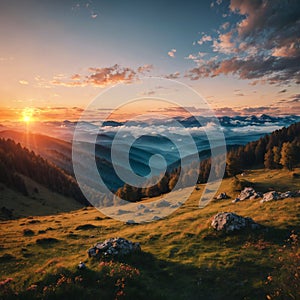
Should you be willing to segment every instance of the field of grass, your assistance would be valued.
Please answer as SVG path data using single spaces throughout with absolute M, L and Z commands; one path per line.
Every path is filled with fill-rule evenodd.
M 300 190 L 300 178 L 287 171 L 279 171 L 251 170 L 242 177 L 225 179 L 218 192 L 226 192 L 232 199 L 211 202 L 203 209 L 198 209 L 198 201 L 204 186 L 199 185 L 200 190 L 195 190 L 188 201 L 179 209 L 167 218 L 151 223 L 135 225 L 128 225 L 104 216 L 94 208 L 86 208 L 53 215 L 28 217 L 14 220 L 0 222 L 0 257 L 1 265 L 0 299 L 201 299 L 297 299 L 300 291 L 299 251 L 297 237 L 300 227 L 300 198 L 280 200 L 262 204 L 257 200 L 248 200 L 234 204 L 230 201 L 235 198 L 241 185 L 253 184 L 257 190 L 265 192 L 271 188 L 279 191 Z M 86 251 L 98 241 L 117 236 L 141 243 L 142 253 L 133 256 L 121 258 L 112 262 L 89 259 Z M 211 218 L 220 211 L 228 211 L 251 217 L 264 227 L 255 231 L 246 231 L 228 235 L 214 232 L 210 227 Z M 83 260 L 88 267 L 84 270 L 77 270 L 77 264 Z M 300 168 L 293 172 L 300 173 Z M 94 226 L 81 226 L 89 224 Z
M 32 180 L 22 175 L 29 195 L 25 196 L 18 192 L 8 188 L 4 185 L 0 183 L 0 207 L 5 207 L 11 211 L 13 218 L 16 218 L 28 216 L 33 216 L 50 215 L 62 212 L 66 212 L 78 209 L 83 207 L 80 203 L 73 199 L 54 192 Z M 7 219 L 7 215 L 0 211 L 0 220 Z

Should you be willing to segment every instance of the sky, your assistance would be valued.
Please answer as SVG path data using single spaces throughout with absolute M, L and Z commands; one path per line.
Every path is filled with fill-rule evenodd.
M 166 0 L 158 1 L 103 0 L 97 1 L 46 0 L 6 1 L 0 0 L 0 79 L 2 83 L 0 87 L 0 123 L 9 120 L 28 120 L 28 116 L 40 120 L 76 120 L 91 101 L 102 91 L 119 83 L 131 85 L 141 80 L 146 76 L 167 78 L 176 80 L 189 86 L 202 95 L 218 115 L 258 115 L 264 113 L 271 115 L 300 114 L 300 0 L 259 0 L 173 1 Z M 188 104 L 197 110 L 197 101 Z

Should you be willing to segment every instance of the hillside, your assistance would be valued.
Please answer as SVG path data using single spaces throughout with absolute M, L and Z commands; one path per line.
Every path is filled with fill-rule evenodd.
M 51 190 L 27 177 L 20 175 L 24 183 L 27 192 L 26 195 L 8 187 L 2 183 L 0 183 L 0 191 L 1 189 L 0 198 L 0 220 L 3 220 L 19 218 L 31 216 L 36 216 L 51 215 L 63 212 L 69 212 L 81 208 L 82 204 L 72 198 L 64 196 Z
M 11 139 L 25 147 L 31 151 L 33 151 L 38 155 L 40 155 L 44 158 L 52 162 L 70 174 L 72 174 L 72 165 L 71 158 L 72 146 L 71 142 L 69 142 L 54 138 L 49 136 L 27 132 L 23 132 L 11 130 L 4 130 L 0 132 L 0 138 Z
M 264 166 L 268 169 L 278 169 L 287 168 L 291 170 L 295 167 L 300 165 L 300 122 L 291 125 L 262 136 L 258 140 L 249 142 L 244 145 L 227 146 L 227 157 L 226 162 L 225 177 L 234 176 L 241 173 L 245 170 L 255 168 L 260 168 Z M 192 165 L 185 172 L 186 179 L 187 185 L 194 181 L 189 179 L 193 177 L 194 172 L 198 172 L 198 182 L 205 183 L 211 172 L 217 179 L 219 170 L 217 165 L 215 169 L 211 169 L 211 164 L 210 153 L 206 153 L 202 158 L 199 165 L 196 161 L 190 164 Z M 126 185 L 118 190 L 118 195 L 122 195 L 122 199 L 133 199 L 132 201 L 153 195 L 156 196 L 166 193 L 166 184 L 163 185 L 159 183 L 150 189 L 150 194 L 148 189 L 140 189 Z M 162 181 L 167 182 L 167 187 L 177 176 L 177 170 L 175 169 L 167 174 L 165 174 Z M 198 154 L 201 158 L 201 153 Z
M 11 140 L 0 139 L 0 180 L 2 192 L 1 193 L 2 212 L 2 217 L 12 217 L 20 215 L 24 215 L 17 204 L 24 203 L 25 206 L 30 207 L 31 199 L 36 198 L 47 207 L 52 207 L 50 198 L 55 198 L 57 202 L 57 206 L 59 206 L 58 198 L 62 201 L 61 206 L 63 209 L 65 206 L 64 202 L 69 203 L 70 201 L 74 202 L 73 209 L 80 207 L 79 203 L 83 204 L 87 203 L 78 186 L 76 181 L 72 177 L 56 166 L 39 156 Z M 47 190 L 49 195 L 41 198 L 38 192 L 42 189 Z M 36 206 L 31 208 L 35 215 L 39 209 L 36 210 Z M 8 213 L 15 208 L 15 214 Z M 44 215 L 48 211 L 45 207 Z M 23 200 L 27 197 L 28 201 Z M 66 197 L 70 199 L 65 201 Z M 29 210 L 25 208 L 24 212 Z M 13 198 L 13 202 L 9 200 Z M 54 212 L 52 209 L 50 212 Z
M 231 202 L 239 193 L 235 178 L 227 178 L 223 182 L 219 192 L 226 192 L 232 199 L 213 201 L 203 209 L 198 209 L 198 202 L 204 186 L 199 184 L 199 190 L 195 190 L 188 201 L 179 209 L 167 218 L 153 223 L 137 225 L 127 225 L 106 217 L 93 208 L 82 209 L 74 212 L 42 217 L 32 217 L 2 222 L 0 233 L 1 246 L 0 250 L 2 299 L 15 299 L 14 293 L 18 292 L 18 299 L 156 299 L 292 299 L 296 299 L 300 290 L 299 273 L 299 247 L 297 243 L 297 235 L 300 229 L 300 198 L 291 198 L 261 204 L 259 200 L 249 200 L 237 203 Z M 114 236 L 119 236 L 141 243 L 142 253 L 121 260 L 123 265 L 117 261 L 103 262 L 88 258 L 86 251 L 95 243 Z M 250 171 L 237 178 L 264 192 L 272 188 L 281 191 L 300 189 L 300 178 L 291 174 L 300 173 L 300 169 L 295 169 L 293 173 L 287 170 L 269 170 L 260 169 Z M 232 211 L 244 216 L 249 216 L 264 227 L 256 231 L 246 231 L 228 235 L 216 232 L 209 227 L 212 216 L 221 211 Z M 77 270 L 78 261 L 85 261 L 87 270 Z M 25 235 L 25 229 L 33 231 Z

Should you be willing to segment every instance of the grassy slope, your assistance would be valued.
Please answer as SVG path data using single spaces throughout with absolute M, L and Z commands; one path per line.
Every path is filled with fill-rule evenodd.
M 86 298 L 117 299 L 115 283 L 118 277 L 111 277 L 112 283 L 102 274 L 97 262 L 87 259 L 86 250 L 96 242 L 109 237 L 120 236 L 141 243 L 143 253 L 135 257 L 127 258 L 126 262 L 140 270 L 140 275 L 134 279 L 126 278 L 125 298 L 132 299 L 264 299 L 278 287 L 290 288 L 293 296 L 298 288 L 287 276 L 281 280 L 278 268 L 285 267 L 290 270 L 295 261 L 290 262 L 290 250 L 283 248 L 284 241 L 289 237 L 291 230 L 300 231 L 300 205 L 299 198 L 289 199 L 260 204 L 258 199 L 234 204 L 229 200 L 213 201 L 203 209 L 197 209 L 197 203 L 202 190 L 194 192 L 188 201 L 182 207 L 169 217 L 153 223 L 138 225 L 127 225 L 103 216 L 96 210 L 91 208 L 49 216 L 34 217 L 35 223 L 31 217 L 1 223 L 0 242 L 1 278 L 13 277 L 13 282 L 6 285 L 20 291 L 25 290 L 32 284 L 37 284 L 39 288 L 50 283 L 53 276 L 69 273 L 70 277 L 80 275 L 84 277 L 83 285 L 70 284 L 71 288 L 58 287 L 51 297 L 79 299 Z M 215 233 L 209 226 L 211 217 L 219 211 L 233 211 L 244 216 L 249 216 L 266 227 L 256 232 L 247 232 L 227 236 Z M 284 191 L 288 189 L 295 190 L 300 188 L 300 179 L 291 177 L 288 171 L 274 171 L 254 170 L 241 179 L 259 184 L 260 190 L 267 191 L 270 187 Z M 225 192 L 233 198 L 238 194 L 234 187 L 234 179 L 225 179 L 219 191 Z M 46 237 L 57 238 L 56 242 L 38 246 L 35 240 Z M 76 271 L 76 266 L 81 259 L 87 261 L 88 271 Z M 86 230 L 76 230 L 77 225 L 92 224 L 97 227 Z M 23 236 L 24 228 L 34 230 L 34 236 Z M 266 277 L 271 274 L 276 285 L 266 284 Z M 22 297 L 32 298 L 36 292 L 27 291 Z M 38 233 L 39 230 L 46 230 L 46 233 Z M 4 292 L 10 294 L 9 287 Z M 58 296 L 63 291 L 65 296 Z
M 61 168 L 69 172 L 72 172 L 72 165 L 71 158 L 72 146 L 71 142 L 51 137 L 46 135 L 15 131 L 13 130 L 5 130 L 0 132 L 0 138 L 11 139 L 17 143 L 19 143 L 24 147 L 35 152 L 35 153 L 40 155 L 44 158 L 54 163 Z
M 4 185 L 0 184 L 1 191 L 0 196 L 0 207 L 5 207 L 8 209 L 13 210 L 13 218 L 26 217 L 24 216 L 48 215 L 55 214 L 61 212 L 66 212 L 82 208 L 82 205 L 75 200 L 56 193 L 50 190 L 34 181 L 29 178 L 22 176 L 24 180 L 29 195 L 25 196 L 18 192 L 8 188 Z M 7 216 L 0 211 L 0 219 L 7 219 Z

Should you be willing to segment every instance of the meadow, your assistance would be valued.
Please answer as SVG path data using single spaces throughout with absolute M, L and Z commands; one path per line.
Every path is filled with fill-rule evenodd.
M 204 186 L 199 185 L 185 204 L 169 217 L 150 223 L 135 225 L 130 225 L 108 218 L 92 207 L 76 208 L 72 211 L 34 217 L 34 206 L 31 207 L 33 215 L 13 220 L 2 221 L 0 235 L 0 252 L 1 270 L 0 294 L 2 299 L 171 299 L 297 299 L 300 291 L 298 234 L 300 227 L 300 205 L 299 198 L 292 198 L 260 204 L 259 200 L 246 200 L 242 202 L 232 203 L 242 186 L 252 185 L 259 191 L 265 192 L 271 189 L 279 191 L 298 190 L 300 186 L 299 169 L 293 171 L 256 169 L 246 172 L 244 176 L 224 179 L 219 192 L 225 192 L 232 198 L 224 200 L 212 200 L 204 209 L 199 209 L 198 202 Z M 116 236 L 122 237 L 141 244 L 141 253 L 111 261 L 107 258 L 101 261 L 87 257 L 87 250 L 97 242 Z M 215 232 L 210 226 L 211 218 L 217 213 L 223 211 L 234 212 L 243 216 L 249 216 L 262 225 L 262 229 L 229 234 Z M 88 268 L 79 271 L 77 266 L 82 260 Z

